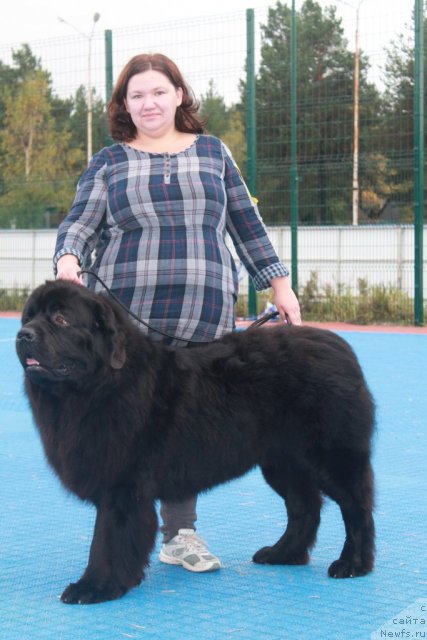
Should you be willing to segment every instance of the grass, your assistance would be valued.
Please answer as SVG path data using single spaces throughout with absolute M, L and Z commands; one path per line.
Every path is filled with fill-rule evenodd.
M 414 324 L 413 307 L 413 300 L 408 295 L 396 288 L 390 286 L 380 285 L 369 287 L 364 279 L 359 279 L 357 296 L 353 294 L 348 287 L 340 285 L 334 288 L 330 284 L 320 288 L 317 274 L 313 271 L 300 295 L 300 302 L 303 320 L 307 321 L 344 322 L 363 325 L 372 324 L 385 324 L 408 325 Z M 0 289 L 0 311 L 21 311 L 29 294 L 29 290 L 14 290 Z M 236 317 L 248 318 L 248 303 L 246 295 L 240 294 L 236 306 Z M 257 301 L 258 313 L 262 313 L 268 303 L 273 301 L 271 291 L 267 290 L 257 294 Z
M 303 321 L 344 322 L 363 325 L 374 324 L 385 324 L 410 325 L 414 323 L 413 308 L 413 300 L 405 293 L 394 287 L 382 285 L 377 285 L 369 287 L 364 279 L 359 279 L 357 294 L 352 293 L 349 287 L 339 285 L 334 288 L 330 284 L 320 288 L 317 274 L 313 271 L 299 297 Z M 247 317 L 247 296 L 240 295 L 236 308 L 236 316 L 241 317 Z M 258 306 L 258 313 L 262 312 L 268 302 L 272 302 L 271 292 L 262 292 L 257 296 Z
M 29 295 L 29 289 L 19 290 L 14 290 L 0 289 L 0 311 L 22 311 L 25 303 Z

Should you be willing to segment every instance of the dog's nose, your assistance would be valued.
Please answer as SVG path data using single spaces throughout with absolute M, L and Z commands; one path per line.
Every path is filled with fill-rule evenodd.
M 17 336 L 17 340 L 20 341 L 24 341 L 31 342 L 35 340 L 36 339 L 36 335 L 35 330 L 29 327 L 24 327 L 18 332 Z

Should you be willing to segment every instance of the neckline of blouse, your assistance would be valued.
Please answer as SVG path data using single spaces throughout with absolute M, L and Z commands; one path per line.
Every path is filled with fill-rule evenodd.
M 173 152 L 171 153 L 166 151 L 164 152 L 151 152 L 138 149 L 125 142 L 119 143 L 123 146 L 131 149 L 136 152 L 142 154 L 149 156 L 158 157 L 171 157 L 178 156 L 187 152 L 196 145 L 199 139 L 200 134 L 196 134 L 195 138 L 188 146 L 181 150 L 177 152 Z

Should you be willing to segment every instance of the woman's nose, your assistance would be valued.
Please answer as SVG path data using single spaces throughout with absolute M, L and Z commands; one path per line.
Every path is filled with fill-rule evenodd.
M 150 110 L 154 108 L 155 107 L 155 103 L 154 98 L 150 96 L 147 96 L 144 98 L 143 107 L 146 110 Z

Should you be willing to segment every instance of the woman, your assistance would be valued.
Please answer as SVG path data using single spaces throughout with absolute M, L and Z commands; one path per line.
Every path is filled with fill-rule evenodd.
M 205 135 L 192 95 L 175 63 L 162 54 L 141 54 L 132 58 L 120 74 L 108 106 L 111 136 L 117 142 L 95 154 L 79 182 L 75 199 L 70 212 L 59 228 L 54 260 L 57 277 L 83 283 L 79 270 L 87 264 L 95 248 L 96 258 L 91 268 L 126 306 L 156 329 L 182 340 L 172 341 L 150 330 L 151 338 L 182 346 L 195 342 L 209 342 L 234 329 L 234 309 L 237 293 L 236 268 L 225 241 L 227 233 L 231 236 L 238 254 L 258 290 L 272 286 L 274 302 L 283 320 L 301 324 L 299 304 L 291 288 L 287 270 L 279 260 L 266 233 L 263 223 L 228 149 L 217 137 Z M 179 564 L 190 571 L 210 571 L 220 568 L 220 562 L 195 533 L 196 501 L 196 497 L 182 503 L 161 503 L 163 542 L 159 560 L 171 564 Z M 89 275 L 87 285 L 97 291 L 103 287 Z

